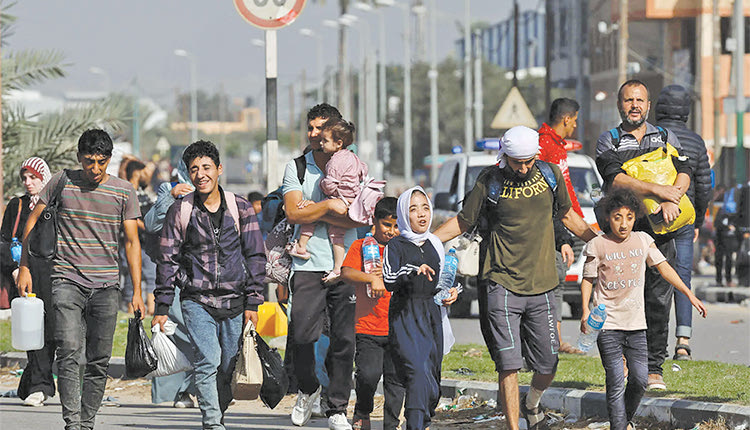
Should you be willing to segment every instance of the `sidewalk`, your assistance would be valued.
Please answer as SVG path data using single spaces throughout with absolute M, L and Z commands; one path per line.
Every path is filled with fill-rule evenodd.
M 750 428 L 750 406 L 745 406 L 677 399 L 645 397 L 641 402 L 637 415 L 645 417 L 651 416 L 658 421 L 670 423 L 673 428 L 692 428 L 696 423 L 723 418 L 730 428 Z M 596 417 L 606 421 L 608 416 L 606 405 L 605 393 L 563 388 L 549 388 L 543 395 L 541 403 L 544 408 L 565 413 L 580 418 Z M 462 394 L 473 396 L 486 400 L 497 398 L 497 383 L 443 379 L 441 383 L 441 397 L 454 398 Z M 12 352 L 0 354 L 0 367 L 25 366 L 26 360 L 25 353 Z M 245 417 L 273 421 L 286 415 L 279 411 L 261 410 L 263 405 L 255 405 L 252 413 Z M 114 378 L 122 378 L 124 374 L 124 359 L 120 357 L 112 357 L 108 374 Z M 196 410 L 191 413 L 172 410 L 166 412 L 162 408 L 161 412 L 180 422 L 194 422 Z M 153 412 L 153 405 L 145 403 L 141 405 L 123 405 L 124 409 L 135 408 L 146 415 Z M 1 399 L 0 405 L 5 411 L 10 406 L 7 399 Z M 17 405 L 16 412 L 29 410 Z M 522 395 L 528 390 L 528 386 L 521 386 Z M 288 428 L 272 426 L 267 428 Z M 182 416 L 183 412 L 191 416 Z M 259 402 L 246 402 L 252 404 Z M 321 425 L 325 426 L 323 419 Z

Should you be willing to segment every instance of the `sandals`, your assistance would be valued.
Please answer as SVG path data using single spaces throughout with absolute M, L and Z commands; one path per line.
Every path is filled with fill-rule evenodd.
M 686 361 L 688 361 L 692 360 L 691 351 L 690 345 L 678 344 L 675 347 L 675 355 L 673 356 L 673 360 Z M 678 351 L 682 350 L 686 352 L 686 354 L 682 354 L 678 352 Z
M 296 241 L 291 243 L 288 246 L 287 253 L 291 256 L 305 260 L 309 260 L 311 258 L 311 254 L 307 251 L 303 252 L 299 252 L 298 249 L 298 244 Z
M 559 352 L 567 354 L 571 354 L 584 355 L 585 353 L 579 349 L 572 345 L 566 342 L 562 342 L 558 350 Z
M 323 283 L 327 285 L 330 285 L 336 283 L 340 281 L 340 272 L 332 271 L 322 278 Z

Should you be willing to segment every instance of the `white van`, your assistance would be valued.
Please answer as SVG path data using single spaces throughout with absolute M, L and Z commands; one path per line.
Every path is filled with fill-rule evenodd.
M 447 219 L 454 216 L 460 210 L 464 197 L 473 187 L 479 174 L 485 167 L 496 164 L 496 155 L 488 153 L 474 153 L 470 154 L 460 154 L 449 156 L 440 167 L 437 179 L 433 188 L 433 197 L 434 215 L 433 226 L 439 226 Z M 574 153 L 568 153 L 568 165 L 572 182 L 586 221 L 590 224 L 596 224 L 590 192 L 596 188 L 601 188 L 603 182 L 597 170 L 593 159 L 585 155 Z M 568 303 L 574 316 L 580 315 L 581 310 L 580 283 L 584 260 L 581 254 L 584 243 L 576 237 L 573 249 L 576 255 L 576 260 L 567 273 L 564 289 L 564 301 Z M 451 308 L 451 314 L 455 316 L 469 316 L 471 301 L 476 299 L 476 279 L 464 279 L 462 283 L 466 291 L 460 295 L 458 300 Z

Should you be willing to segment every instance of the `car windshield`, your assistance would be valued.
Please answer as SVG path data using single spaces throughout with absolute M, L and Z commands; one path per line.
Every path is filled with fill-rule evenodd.
M 582 207 L 593 207 L 594 204 L 590 196 L 590 192 L 594 187 L 599 188 L 599 184 L 594 171 L 588 168 L 576 167 L 569 167 L 570 177 L 579 202 Z

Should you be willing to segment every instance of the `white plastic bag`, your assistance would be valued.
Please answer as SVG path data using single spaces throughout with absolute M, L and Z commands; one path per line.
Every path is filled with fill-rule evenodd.
M 165 332 L 162 332 L 158 323 L 152 327 L 152 342 L 154 350 L 157 356 L 157 362 L 158 366 L 156 370 L 147 375 L 148 378 L 166 376 L 185 371 L 191 370 L 192 366 L 186 357 L 166 335 L 174 333 L 175 323 L 168 321 L 165 324 Z

